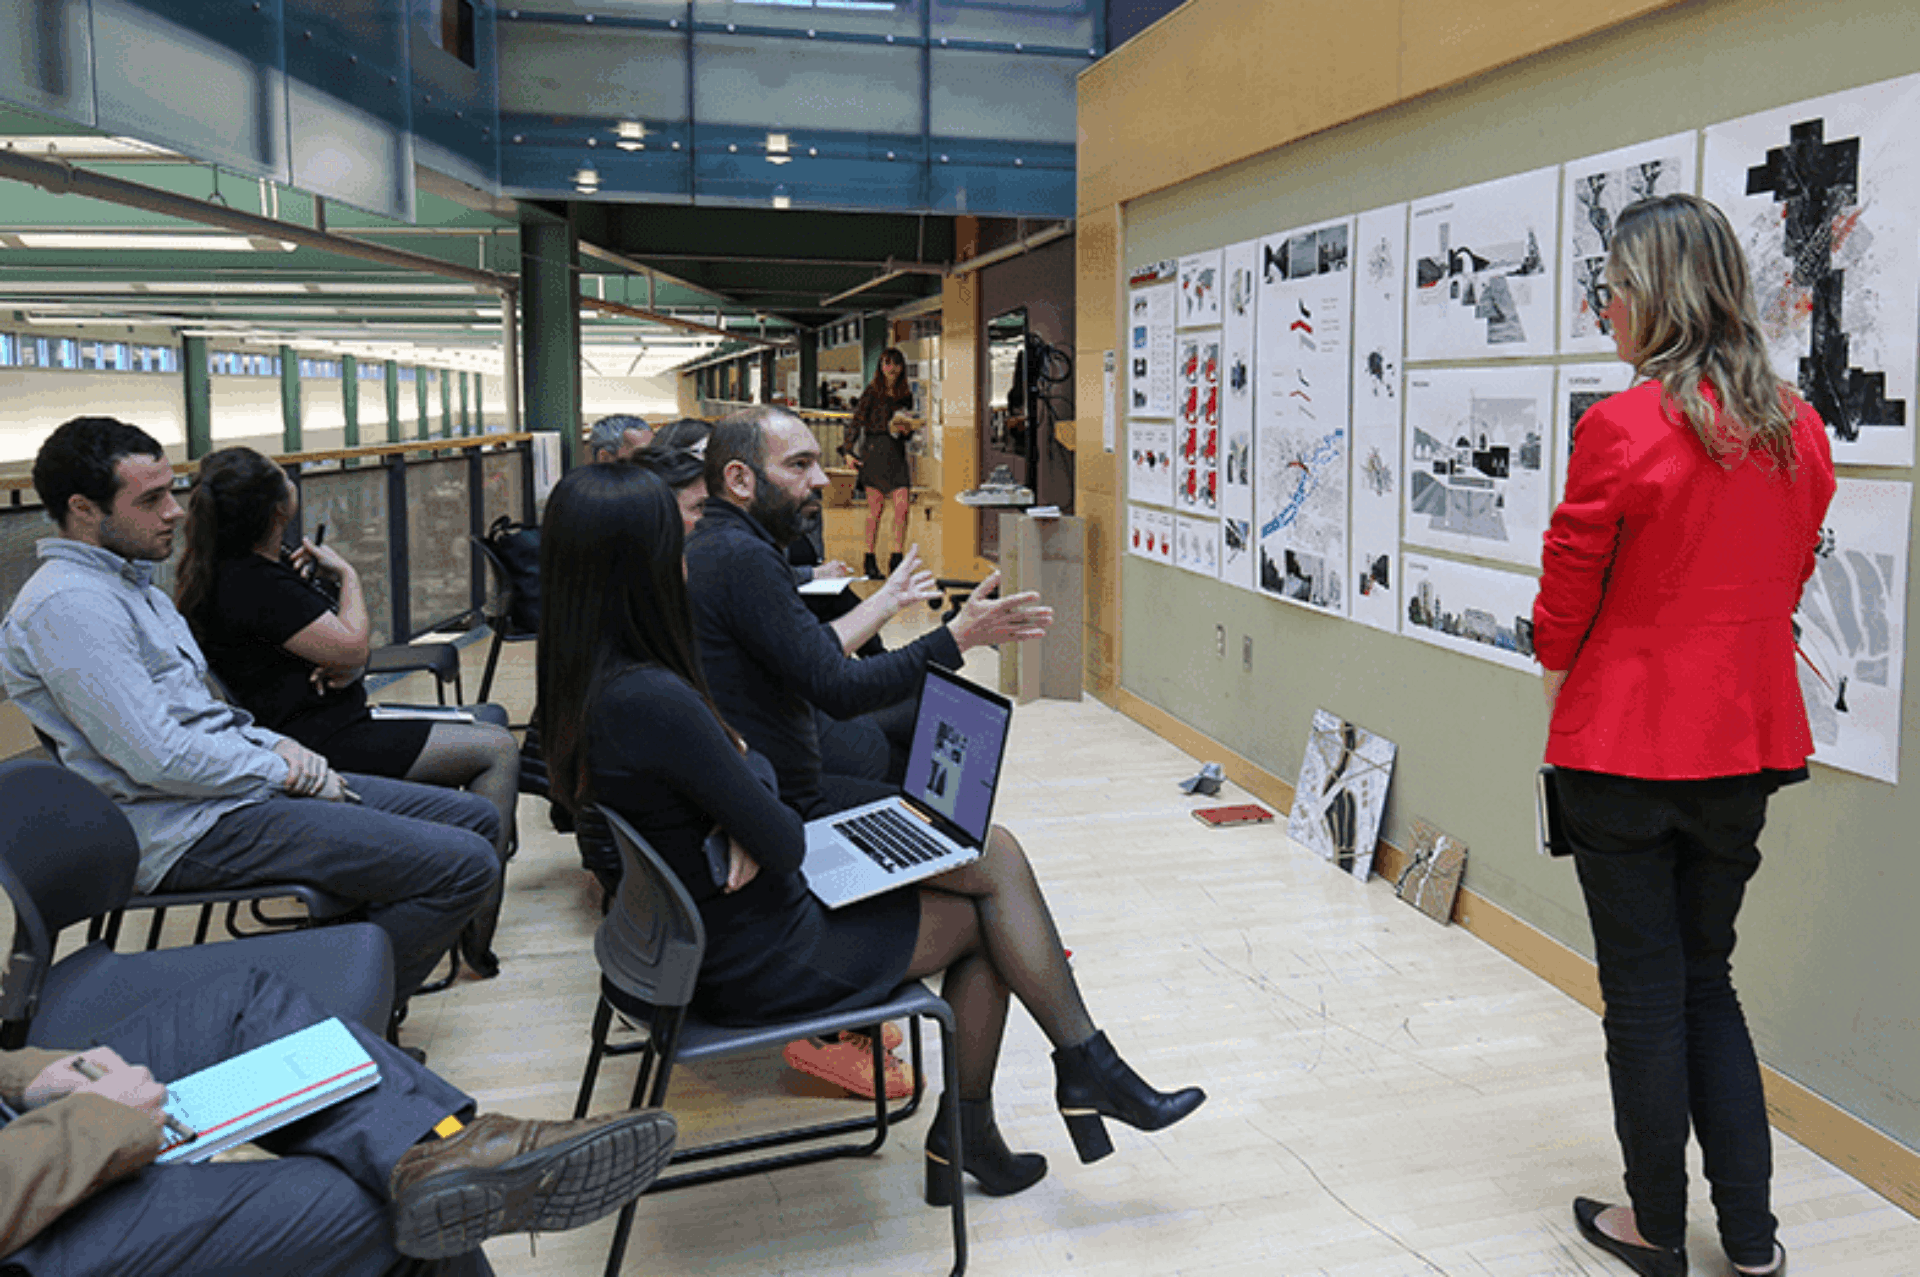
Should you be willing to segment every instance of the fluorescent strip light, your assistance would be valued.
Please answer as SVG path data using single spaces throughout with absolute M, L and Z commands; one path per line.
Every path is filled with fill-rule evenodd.
M 236 235 L 155 233 L 146 234 L 69 232 L 23 232 L 8 236 L 25 249 L 97 251 L 211 251 L 216 252 L 295 251 L 295 245 L 268 238 Z

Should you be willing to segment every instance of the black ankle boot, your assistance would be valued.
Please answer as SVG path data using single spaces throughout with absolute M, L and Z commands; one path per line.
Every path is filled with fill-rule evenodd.
M 890 555 L 888 569 L 888 575 L 899 568 L 903 560 L 903 554 L 899 552 L 895 552 Z
M 884 579 L 875 554 L 869 551 L 864 557 L 863 572 L 866 579 L 873 580 Z
M 928 1134 L 926 1144 L 926 1203 L 934 1207 L 950 1206 L 959 1187 L 958 1170 L 963 1169 L 975 1178 L 984 1194 L 997 1197 L 1021 1192 L 1039 1181 L 1047 1172 L 1047 1161 L 1038 1153 L 1012 1153 L 997 1128 L 990 1099 L 958 1101 L 963 1153 L 959 1169 L 947 1144 L 947 1119 L 951 1098 L 943 1093 Z
M 1206 1099 L 1202 1089 L 1191 1087 L 1172 1093 L 1157 1092 L 1121 1061 L 1102 1031 L 1078 1045 L 1053 1052 L 1056 1075 L 1056 1100 L 1081 1162 L 1092 1162 L 1109 1155 L 1113 1149 L 1101 1118 L 1113 1118 L 1144 1131 L 1155 1131 L 1171 1125 L 1194 1111 Z

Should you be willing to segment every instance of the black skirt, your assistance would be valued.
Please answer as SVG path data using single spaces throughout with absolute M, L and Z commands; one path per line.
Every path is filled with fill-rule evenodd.
M 429 720 L 376 720 L 366 715 L 333 732 L 320 742 L 301 742 L 324 756 L 335 770 L 403 780 L 423 751 L 433 726 Z M 289 732 L 299 740 L 299 732 Z

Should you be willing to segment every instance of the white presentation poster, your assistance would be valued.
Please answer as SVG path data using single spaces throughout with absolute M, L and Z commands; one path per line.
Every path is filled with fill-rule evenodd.
M 1533 658 L 1532 611 L 1538 580 L 1518 573 L 1407 553 L 1402 559 L 1408 603 L 1402 634 L 1516 669 L 1537 673 L 1539 668 Z
M 1175 353 L 1175 330 L 1178 302 L 1175 262 L 1162 260 L 1131 271 L 1127 330 L 1128 400 L 1130 415 L 1170 419 L 1175 415 L 1176 382 Z
M 1551 426 L 1555 371 L 1550 365 L 1419 370 L 1408 374 L 1405 434 L 1405 543 L 1539 567 L 1542 535 L 1550 512 L 1545 435 Z
M 1560 173 L 1557 165 L 1414 201 L 1411 208 L 1410 274 L 1407 355 L 1413 360 L 1553 355 L 1555 347 L 1555 235 Z
M 1795 619 L 1802 659 L 1796 665 L 1815 743 L 1814 761 L 1897 785 L 1898 781 L 1908 556 L 1912 494 L 1911 483 L 1841 478 L 1825 525 L 1814 572 L 1803 591 Z
M 1217 519 L 1176 516 L 1174 560 L 1176 566 L 1204 576 L 1218 577 L 1220 568 L 1221 525 Z
M 1601 400 L 1630 388 L 1634 379 L 1633 369 L 1625 363 L 1615 362 L 1602 364 L 1571 364 L 1558 368 L 1558 386 L 1555 398 L 1555 422 L 1552 466 L 1553 484 L 1552 504 L 1556 505 L 1564 498 L 1568 464 L 1573 448 L 1572 431 L 1586 411 Z
M 1183 512 L 1216 514 L 1219 503 L 1219 401 L 1220 336 L 1218 330 L 1198 330 L 1182 333 L 1178 342 L 1179 397 L 1177 406 L 1174 504 Z
M 1695 163 L 1699 134 L 1690 131 L 1568 163 L 1564 167 L 1564 217 L 1561 262 L 1562 273 L 1561 353 L 1614 353 L 1613 339 L 1600 313 L 1606 303 L 1600 291 L 1615 218 L 1624 207 L 1639 200 L 1696 191 Z
M 1171 506 L 1174 498 L 1174 427 L 1171 423 L 1135 421 L 1128 422 L 1128 498 L 1132 501 Z
M 1175 516 L 1171 512 L 1135 505 L 1129 505 L 1129 536 L 1128 553 L 1169 565 L 1173 562 L 1174 546 Z
M 1222 255 L 1219 249 L 1181 257 L 1178 266 L 1179 301 L 1177 323 L 1180 328 L 1216 326 L 1221 322 Z
M 1260 589 L 1291 601 L 1338 615 L 1348 613 L 1348 457 L 1353 221 L 1346 219 L 1262 240 L 1257 320 L 1256 451 L 1256 500 Z
M 1398 563 L 1400 530 L 1401 422 L 1404 398 L 1403 369 L 1404 298 L 1408 205 L 1400 204 L 1359 214 L 1356 222 L 1355 289 L 1352 354 L 1352 501 L 1351 558 L 1354 582 L 1350 614 L 1354 619 L 1390 631 L 1398 630 L 1402 610 Z
M 1728 215 L 1746 251 L 1775 372 L 1796 386 L 1828 426 L 1836 464 L 1912 465 L 1917 351 L 1920 344 L 1920 136 L 1920 74 L 1882 82 L 1707 127 L 1702 192 Z
M 1251 549 L 1253 542 L 1254 492 L 1253 481 L 1256 303 L 1260 246 L 1257 240 L 1229 246 L 1223 253 L 1224 282 L 1220 401 L 1220 511 L 1222 519 L 1222 580 L 1248 590 L 1257 588 L 1256 559 Z

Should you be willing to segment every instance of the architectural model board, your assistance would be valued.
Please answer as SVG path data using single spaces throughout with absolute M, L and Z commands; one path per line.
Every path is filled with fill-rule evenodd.
M 1405 553 L 1401 559 L 1408 598 L 1403 634 L 1472 656 L 1535 673 L 1531 615 L 1538 582 L 1533 577 L 1491 568 Z
M 1254 438 L 1256 284 L 1260 246 L 1256 240 L 1230 246 L 1223 253 L 1224 283 L 1220 385 L 1220 510 L 1223 527 L 1222 579 L 1249 591 L 1257 587 L 1256 557 L 1252 551 L 1254 506 L 1253 470 Z
M 1898 783 L 1908 558 L 1912 484 L 1841 478 L 1825 525 L 1814 572 L 1803 590 L 1795 622 L 1801 655 L 1797 670 L 1815 741 L 1815 761 L 1894 784 Z
M 1552 463 L 1553 491 L 1552 503 L 1556 505 L 1564 497 L 1568 463 L 1571 455 L 1573 429 L 1587 410 L 1604 399 L 1630 388 L 1634 380 L 1633 369 L 1624 362 L 1600 364 L 1570 364 L 1559 367 L 1555 405 L 1554 442 Z
M 1175 415 L 1176 381 L 1175 354 L 1175 326 L 1179 301 L 1174 262 L 1164 261 L 1137 268 L 1131 273 L 1127 327 L 1128 404 L 1131 415 L 1170 419 Z
M 1775 371 L 1794 384 L 1827 424 L 1836 463 L 1908 466 L 1914 462 L 1915 365 L 1920 339 L 1920 147 L 1920 76 L 1907 76 L 1714 125 L 1706 130 L 1702 193 L 1725 211 L 1745 247 Z
M 1183 332 L 1177 344 L 1179 385 L 1175 434 L 1175 476 L 1174 503 L 1181 511 L 1214 514 L 1219 508 L 1219 475 L 1220 335 L 1218 329 Z
M 1555 236 L 1560 170 L 1548 167 L 1412 202 L 1407 355 L 1412 361 L 1503 356 L 1550 356 L 1555 350 Z
M 1262 240 L 1257 316 L 1256 466 L 1255 477 L 1260 589 L 1291 601 L 1340 615 L 1347 612 L 1348 536 L 1349 351 L 1352 310 L 1351 242 L 1354 225 L 1350 218 Z
M 1613 339 L 1600 313 L 1606 303 L 1601 288 L 1614 221 L 1622 209 L 1636 200 L 1696 191 L 1695 162 L 1699 134 L 1691 131 L 1567 163 L 1564 167 L 1564 215 L 1561 260 L 1562 280 L 1561 353 L 1614 353 Z
M 1401 422 L 1404 399 L 1403 349 L 1407 205 L 1401 204 L 1360 214 L 1356 221 L 1355 282 L 1352 393 L 1351 567 L 1353 588 L 1351 610 L 1352 619 L 1389 631 L 1397 630 L 1402 609 L 1398 559 L 1402 469 Z
M 1325 709 L 1316 709 L 1288 823 L 1288 835 L 1363 882 L 1369 877 L 1397 749 L 1395 743 L 1343 720 Z
M 1545 437 L 1551 426 L 1554 371 L 1549 365 L 1422 370 L 1408 374 L 1405 434 L 1405 543 L 1537 566 L 1550 506 Z
M 1178 267 L 1179 300 L 1177 322 L 1180 328 L 1216 326 L 1221 322 L 1222 255 L 1219 249 L 1181 257 Z

